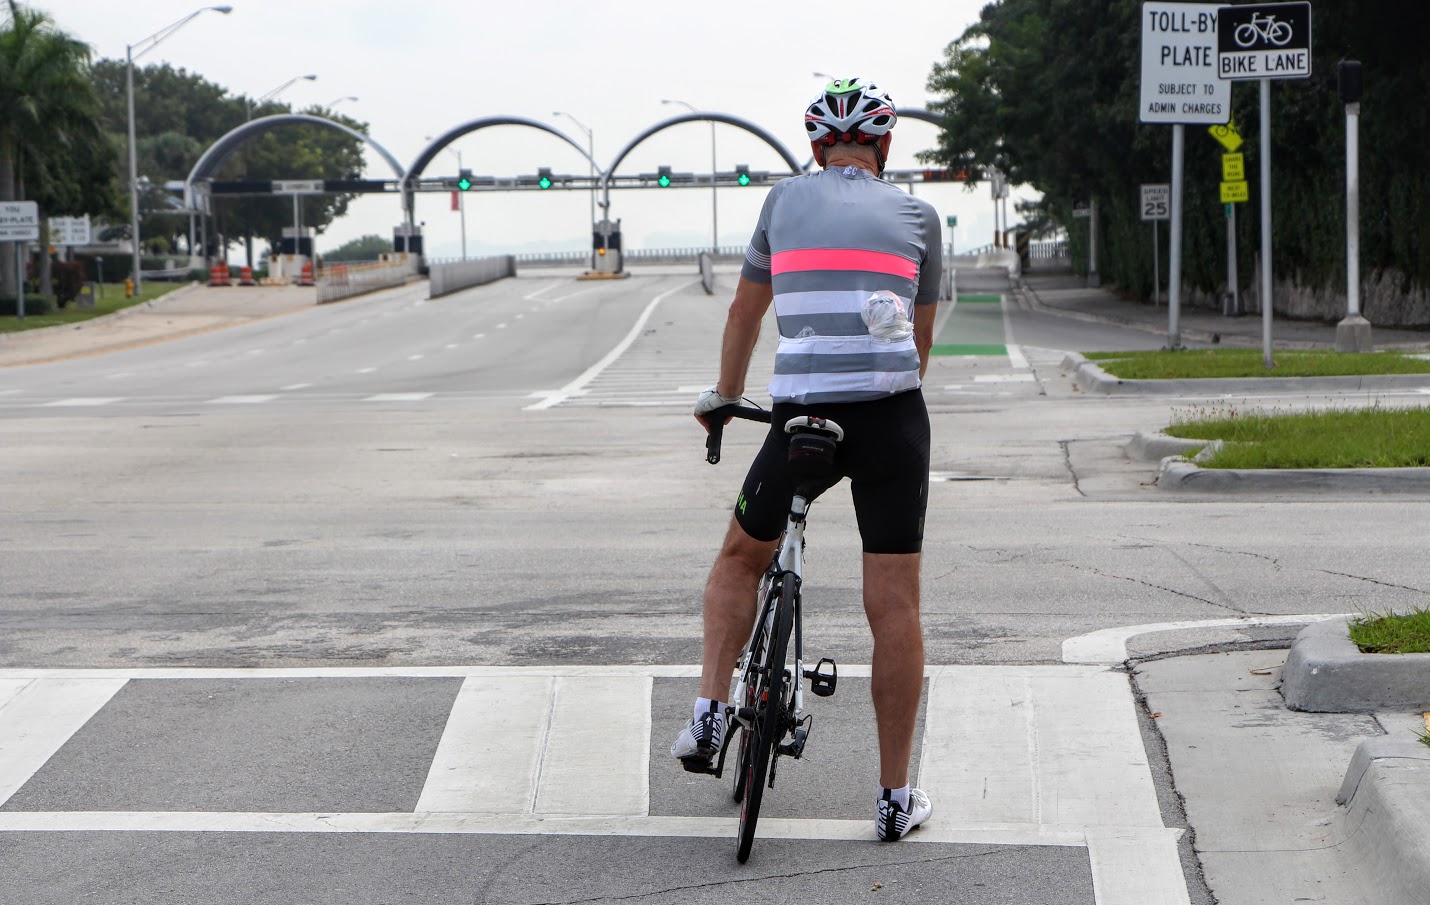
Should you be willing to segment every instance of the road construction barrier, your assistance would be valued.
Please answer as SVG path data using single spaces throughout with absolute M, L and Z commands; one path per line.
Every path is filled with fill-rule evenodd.
M 313 266 L 311 261 L 305 261 L 302 266 L 298 283 L 301 286 L 311 286 L 315 285 L 314 280 Z
M 239 286 L 254 286 L 256 283 L 253 278 L 252 269 L 250 266 L 242 266 L 240 272 Z
M 210 279 L 209 286 L 214 287 L 231 285 L 230 280 L 230 273 L 226 262 L 221 262 L 210 267 Z

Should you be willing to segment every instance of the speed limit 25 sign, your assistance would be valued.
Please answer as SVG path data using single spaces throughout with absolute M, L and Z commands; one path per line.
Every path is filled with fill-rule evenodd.
M 1171 193 L 1169 184 L 1155 184 L 1149 185 L 1143 184 L 1141 188 L 1141 220 L 1148 221 L 1171 220 L 1170 207 Z

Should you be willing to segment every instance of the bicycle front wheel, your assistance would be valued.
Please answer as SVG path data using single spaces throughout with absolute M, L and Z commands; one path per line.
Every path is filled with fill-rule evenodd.
M 753 843 L 763 792 L 766 787 L 774 754 L 785 729 L 785 702 L 788 686 L 785 659 L 793 622 L 795 583 L 787 574 L 781 581 L 773 632 L 768 640 L 767 653 L 759 670 L 759 687 L 756 693 L 756 713 L 752 729 L 747 731 L 746 755 L 742 764 L 744 793 L 737 840 L 737 859 L 741 864 L 747 860 Z

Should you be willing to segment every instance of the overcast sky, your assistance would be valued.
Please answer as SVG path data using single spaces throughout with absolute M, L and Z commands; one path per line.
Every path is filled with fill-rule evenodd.
M 316 74 L 316 81 L 298 81 L 279 97 L 297 108 L 356 95 L 337 109 L 370 124 L 369 134 L 407 167 L 432 137 L 469 120 L 501 114 L 549 122 L 585 146 L 586 133 L 556 111 L 568 112 L 594 131 L 595 157 L 604 167 L 635 134 L 685 108 L 660 103 L 666 98 L 751 119 L 785 143 L 802 163 L 809 156 L 802 126 L 803 108 L 823 87 L 814 71 L 866 78 L 888 90 L 899 108 L 928 105 L 927 78 L 946 47 L 978 18 L 980 0 L 789 3 L 698 3 L 646 0 L 511 2 L 440 0 L 233 0 L 229 16 L 206 11 L 141 59 L 186 68 L 235 92 L 259 97 L 297 75 Z M 553 242 L 572 249 L 588 247 L 589 194 L 555 190 L 541 193 L 468 193 L 466 217 L 469 252 L 523 250 L 523 246 Z M 36 0 L 64 29 L 93 46 L 98 56 L 121 59 L 132 45 L 200 7 L 191 0 Z M 627 247 L 709 244 L 711 233 L 711 192 L 693 189 L 613 191 L 612 216 L 622 218 Z M 533 129 L 505 126 L 481 130 L 454 143 L 468 169 L 483 175 L 512 176 L 550 167 L 557 173 L 586 173 L 586 160 L 559 140 Z M 677 172 L 709 172 L 712 127 L 696 122 L 660 132 L 634 150 L 617 172 L 630 175 L 669 165 Z M 970 194 L 957 185 L 918 187 L 942 213 L 959 217 L 952 238 L 962 249 L 991 242 L 994 209 L 986 184 Z M 321 250 L 370 232 L 388 236 L 401 215 L 397 195 L 361 196 L 318 242 Z M 715 127 L 718 169 L 784 170 L 780 157 L 760 140 L 732 126 Z M 460 219 L 444 193 L 418 195 L 417 219 L 424 221 L 429 255 L 456 255 L 460 248 Z M 745 243 L 766 190 L 732 187 L 718 192 L 720 242 Z M 936 144 L 935 126 L 904 118 L 895 131 L 891 168 L 917 167 L 914 154 Z M 457 158 L 444 152 L 425 175 L 456 175 Z M 378 156 L 368 152 L 367 177 L 392 176 Z

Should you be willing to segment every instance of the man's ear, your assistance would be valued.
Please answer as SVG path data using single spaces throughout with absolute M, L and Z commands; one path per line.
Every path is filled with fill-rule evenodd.
M 813 157 L 815 162 L 821 169 L 825 167 L 825 147 L 816 142 L 811 142 Z
M 885 161 L 887 161 L 889 156 L 889 149 L 891 144 L 892 136 L 892 132 L 887 132 L 879 138 L 877 145 Z

